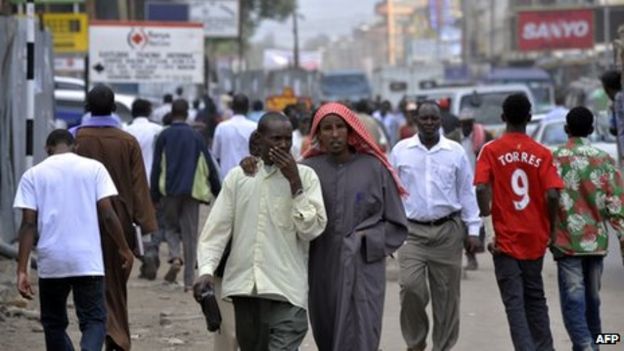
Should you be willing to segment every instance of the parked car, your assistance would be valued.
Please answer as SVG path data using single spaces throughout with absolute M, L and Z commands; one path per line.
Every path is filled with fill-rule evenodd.
M 542 121 L 532 135 L 534 139 L 553 150 L 559 146 L 566 143 L 568 139 L 568 137 L 564 129 L 566 121 L 563 117 L 560 119 L 552 119 Z M 594 133 L 589 138 L 593 146 L 608 153 L 614 160 L 617 160 L 617 147 L 615 137 L 609 133 L 604 127 L 604 122 L 601 117 L 598 117 Z
M 77 90 L 55 90 L 54 94 L 55 102 L 55 119 L 64 120 L 68 128 L 75 126 L 80 124 L 82 118 L 85 113 L 85 92 Z M 120 94 L 115 94 L 115 99 L 116 109 L 115 113 L 119 116 L 124 123 L 130 122 L 132 118 L 131 111 L 131 106 L 136 97 L 130 95 Z
M 526 94 L 534 107 L 535 101 L 529 88 L 523 84 L 501 84 L 499 85 L 491 85 L 460 87 L 453 87 L 423 90 L 407 98 L 415 101 L 448 99 L 451 113 L 458 117 L 462 110 L 467 109 L 471 109 L 475 118 L 476 122 L 484 125 L 487 130 L 491 132 L 494 136 L 499 136 L 504 131 L 505 125 L 501 119 L 502 109 L 502 104 L 506 97 L 515 93 L 522 93 Z M 534 114 L 528 130 L 531 132 L 536 128 L 538 121 L 544 116 L 541 114 Z
M 85 83 L 83 79 L 76 78 L 72 77 L 58 76 L 54 76 L 54 86 L 55 90 L 62 90 L 81 91 L 85 91 Z

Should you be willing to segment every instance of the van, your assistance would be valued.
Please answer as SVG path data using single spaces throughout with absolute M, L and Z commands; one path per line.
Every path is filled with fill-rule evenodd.
M 545 113 L 554 108 L 555 104 L 554 83 L 549 73 L 542 69 L 535 67 L 501 67 L 499 68 L 493 68 L 484 78 L 485 84 L 524 84 L 528 86 L 534 97 L 535 101 L 533 109 L 535 113 Z
M 525 94 L 530 100 L 532 105 L 535 106 L 533 96 L 530 90 L 526 85 L 520 84 L 504 84 L 500 85 L 490 85 L 459 87 L 452 87 L 435 89 L 421 90 L 406 99 L 415 101 L 448 99 L 450 113 L 458 117 L 463 109 L 469 109 L 473 112 L 476 122 L 484 125 L 485 128 L 496 136 L 500 135 L 504 131 L 505 125 L 501 119 L 502 109 L 502 104 L 506 97 L 512 94 L 519 93 Z M 536 128 L 535 122 L 543 118 L 543 114 L 537 114 L 533 116 L 530 126 L 527 129 L 531 132 Z
M 364 99 L 372 99 L 372 91 L 367 77 L 365 73 L 360 71 L 335 71 L 337 72 L 326 73 L 321 76 L 320 88 L 321 92 L 320 97 L 322 101 L 347 101 L 355 102 Z

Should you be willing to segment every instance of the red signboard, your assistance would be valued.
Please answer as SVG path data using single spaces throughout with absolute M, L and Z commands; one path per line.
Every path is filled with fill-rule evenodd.
M 518 49 L 521 51 L 540 50 L 559 49 L 580 49 L 593 48 L 594 44 L 594 17 L 591 9 L 576 9 L 572 10 L 523 11 L 518 13 L 518 26 L 517 37 Z

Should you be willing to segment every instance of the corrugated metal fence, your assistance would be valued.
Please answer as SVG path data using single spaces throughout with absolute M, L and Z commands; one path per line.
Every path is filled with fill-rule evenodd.
M 12 17 L 0 17 L 0 244 L 11 244 L 15 242 L 18 222 L 18 214 L 12 208 L 13 199 L 19 179 L 25 170 L 26 134 L 26 20 Z M 35 102 L 34 143 L 34 162 L 36 163 L 46 158 L 44 147 L 46 137 L 53 127 L 53 117 L 54 105 L 53 94 L 54 88 L 53 75 L 52 37 L 46 32 L 36 31 L 35 42 Z

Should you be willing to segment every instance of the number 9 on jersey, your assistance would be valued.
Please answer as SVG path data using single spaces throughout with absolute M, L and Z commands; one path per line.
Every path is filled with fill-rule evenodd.
M 511 186 L 514 193 L 521 198 L 519 201 L 513 201 L 516 211 L 521 211 L 525 209 L 530 203 L 529 190 L 529 186 L 528 177 L 525 171 L 521 169 L 516 169 L 513 173 L 511 179 Z

